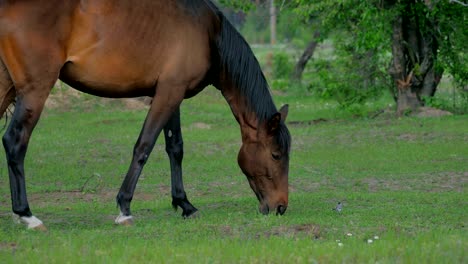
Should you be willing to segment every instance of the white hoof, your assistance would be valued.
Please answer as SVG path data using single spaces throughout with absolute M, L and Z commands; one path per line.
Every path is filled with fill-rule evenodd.
M 115 223 L 119 225 L 124 225 L 128 226 L 129 225 L 133 225 L 133 216 L 126 216 L 121 213 L 120 213 L 118 217 L 115 219 Z
M 27 216 L 19 217 L 18 215 L 14 214 L 14 221 L 17 223 L 26 225 L 28 229 L 44 230 L 45 232 L 46 228 L 41 220 L 34 216 L 26 217 Z

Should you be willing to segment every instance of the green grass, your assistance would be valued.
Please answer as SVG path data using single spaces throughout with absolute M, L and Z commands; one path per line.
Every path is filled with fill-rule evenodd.
M 133 146 L 145 116 L 145 111 L 123 111 L 118 103 L 90 107 L 72 106 L 70 111 L 46 110 L 32 138 L 26 161 L 26 168 L 29 200 L 33 211 L 50 229 L 45 233 L 30 231 L 12 221 L 7 171 L 3 151 L 0 160 L 0 263 L 7 263 L 338 263 L 466 263 L 468 258 L 465 252 L 468 247 L 466 187 L 468 172 L 468 127 L 466 115 L 435 118 L 403 118 L 349 119 L 350 114 L 337 109 L 336 105 L 305 97 L 275 96 L 277 104 L 290 103 L 289 121 L 308 121 L 322 118 L 326 120 L 315 124 L 297 123 L 290 125 L 293 143 L 290 171 L 290 204 L 285 216 L 262 216 L 257 211 L 257 202 L 236 162 L 240 141 L 239 128 L 226 104 L 218 92 L 209 89 L 198 96 L 185 102 L 182 108 L 182 119 L 185 144 L 184 181 L 189 198 L 201 213 L 200 218 L 185 220 L 171 208 L 169 166 L 163 143 L 164 139 L 160 138 L 140 179 L 132 205 L 136 223 L 131 227 L 114 226 L 113 219 L 118 214 L 115 197 L 130 161 Z M 345 204 L 341 214 L 332 210 L 339 200 Z

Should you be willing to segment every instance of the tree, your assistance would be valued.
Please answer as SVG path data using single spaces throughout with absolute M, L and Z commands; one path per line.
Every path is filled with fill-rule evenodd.
M 444 71 L 452 75 L 459 83 L 466 84 L 468 75 L 466 63 L 462 63 L 467 58 L 465 24 L 465 7 L 459 1 L 425 0 L 382 0 L 363 1 L 351 0 L 347 1 L 331 0 L 320 1 L 296 0 L 299 8 L 297 12 L 307 16 L 314 14 L 320 17 L 324 31 L 332 31 L 339 29 L 353 33 L 355 46 L 350 50 L 359 54 L 371 54 L 376 57 L 390 51 L 392 55 L 391 62 L 388 72 L 393 80 L 392 92 L 397 104 L 397 113 L 402 114 L 407 111 L 414 111 L 425 104 L 425 99 L 434 96 Z M 376 67 L 381 67 L 383 62 Z
M 318 29 L 314 31 L 312 40 L 310 41 L 302 54 L 299 58 L 294 68 L 291 78 L 292 78 L 294 82 L 300 82 L 302 78 L 302 75 L 306 66 L 308 62 L 312 57 L 319 43 L 319 40 L 320 32 Z
M 288 8 L 293 11 L 308 24 L 311 17 L 320 22 L 319 28 L 311 27 L 310 35 L 320 34 L 320 39 L 311 41 L 300 58 L 292 75 L 296 80 L 300 80 L 303 71 L 318 43 L 326 37 L 333 39 L 335 50 L 335 57 L 339 56 L 338 60 L 327 65 L 320 63 L 327 72 L 338 71 L 334 75 L 327 74 L 326 82 L 333 82 L 329 92 L 344 94 L 348 97 L 366 95 L 361 90 L 374 86 L 381 90 L 389 78 L 393 81 L 389 86 L 397 105 L 397 113 L 402 114 L 408 111 L 414 111 L 425 104 L 427 100 L 434 96 L 443 74 L 449 74 L 460 87 L 464 87 L 468 82 L 467 46 L 468 36 L 465 31 L 467 5 L 464 1 L 426 0 L 371 0 L 367 1 L 353 0 L 289 0 Z M 250 0 L 233 0 L 230 4 L 243 2 L 244 7 L 255 4 Z M 355 78 L 352 82 L 342 78 Z M 335 76 L 341 79 L 334 81 Z M 360 103 L 360 100 L 351 100 Z
M 400 115 L 409 110 L 413 111 L 425 104 L 423 98 L 434 96 L 438 85 L 442 77 L 443 71 L 443 67 L 437 67 L 436 63 L 438 54 L 439 41 L 436 35 L 438 28 L 436 17 L 426 15 L 433 7 L 430 1 L 422 2 L 411 0 L 400 2 L 400 9 L 393 22 L 392 45 L 392 51 L 393 57 L 391 66 L 389 71 L 396 85 L 394 92 L 394 96 L 397 103 L 397 113 Z
M 272 45 L 276 44 L 277 40 L 277 29 L 276 31 L 277 18 L 275 2 L 274 0 L 269 0 L 270 19 L 270 44 Z

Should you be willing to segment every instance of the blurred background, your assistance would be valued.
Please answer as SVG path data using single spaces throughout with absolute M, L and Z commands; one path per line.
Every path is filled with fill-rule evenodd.
M 467 113 L 468 103 L 467 29 L 467 4 L 461 1 L 413 0 L 373 0 L 369 1 L 351 0 L 327 0 L 323 1 L 303 0 L 217 0 L 217 4 L 246 39 L 253 49 L 268 79 L 273 92 L 291 95 L 307 96 L 337 104 L 340 108 L 355 111 L 359 116 L 362 105 L 378 103 L 380 108 L 402 115 L 425 111 L 429 108 L 435 113 L 434 108 L 457 114 Z

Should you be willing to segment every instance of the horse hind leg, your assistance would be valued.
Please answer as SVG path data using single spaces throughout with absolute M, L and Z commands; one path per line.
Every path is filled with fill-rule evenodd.
M 61 66 L 59 53 L 51 49 L 49 53 L 39 52 L 33 49 L 25 50 L 15 50 L 18 52 L 2 53 L 3 67 L 8 69 L 8 74 L 13 83 L 13 87 L 10 80 L 6 82 L 7 91 L 2 103 L 2 106 L 10 103 L 12 91 L 15 91 L 16 97 L 15 107 L 11 119 L 2 139 L 7 161 L 11 194 L 12 208 L 13 212 L 19 217 L 20 221 L 30 229 L 46 230 L 42 222 L 32 214 L 27 200 L 24 166 L 24 161 L 31 134 L 38 121 L 47 98 L 53 85 L 57 79 Z M 16 44 L 14 43 L 0 43 L 7 46 Z M 5 87 L 1 87 L 0 91 L 4 91 Z M 6 76 L 3 69 L 2 77 Z M 15 65 L 15 67 L 8 67 L 8 65 Z
M 12 135 L 11 129 L 6 131 L 3 141 L 7 156 L 10 178 L 11 195 L 15 222 L 24 224 L 29 228 L 43 230 L 45 230 L 45 226 L 43 225 L 42 221 L 31 214 L 26 197 L 22 197 L 24 192 L 25 196 L 25 189 L 22 191 L 24 183 L 24 175 L 17 180 L 15 177 L 11 178 L 11 174 L 15 172 L 22 171 L 22 169 L 18 169 L 18 165 L 14 165 L 15 161 L 15 151 L 11 144 L 11 138 L 8 137 Z M 5 66 L 0 59 L 0 118 L 3 117 L 8 107 L 15 101 L 16 93 L 13 83 Z M 13 168 L 9 166 L 13 164 Z M 16 138 L 14 135 L 12 138 Z
M 43 224 L 39 219 L 32 215 L 27 198 L 26 189 L 24 167 L 24 160 L 31 134 L 38 120 L 45 100 L 38 99 L 36 95 L 32 93 L 23 95 L 17 99 L 17 100 L 11 121 L 2 139 L 6 154 L 10 181 L 12 208 L 13 212 L 18 216 L 22 223 L 26 224 L 28 228 L 44 230 L 45 228 Z
M 198 210 L 188 201 L 186 193 L 184 189 L 182 175 L 182 165 L 181 167 L 183 156 L 183 142 L 180 124 L 180 109 L 178 108 L 174 113 L 164 128 L 166 151 L 170 160 L 171 176 L 171 182 L 172 204 L 177 211 L 177 207 L 181 207 L 182 211 L 182 215 L 184 218 L 195 217 Z

